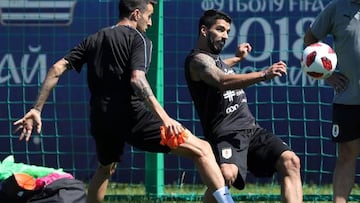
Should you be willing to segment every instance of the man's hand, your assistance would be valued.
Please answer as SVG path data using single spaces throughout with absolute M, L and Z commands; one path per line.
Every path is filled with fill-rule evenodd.
M 252 48 L 250 44 L 248 43 L 241 43 L 243 44 L 239 44 L 236 51 L 235 56 L 241 58 L 241 60 L 247 57 L 248 53 L 251 52 Z
M 336 93 L 339 93 L 345 90 L 348 82 L 348 78 L 344 75 L 338 72 L 334 72 L 330 77 L 325 80 L 325 81 L 335 89 Z
M 250 44 L 248 43 L 241 43 L 243 44 L 239 44 L 235 53 L 235 56 L 224 59 L 223 60 L 224 63 L 231 67 L 235 66 L 237 64 L 247 57 L 248 53 L 251 52 L 252 48 Z
M 160 144 L 165 145 L 166 145 L 172 149 L 175 149 L 179 147 L 179 145 L 183 144 L 191 133 L 183 127 L 177 121 L 170 118 L 165 121 L 163 126 L 160 127 L 160 133 L 161 139 Z
M 25 138 L 26 141 L 29 141 L 34 127 L 36 128 L 36 132 L 39 133 L 41 132 L 42 123 L 41 122 L 41 113 L 40 111 L 35 109 L 31 109 L 28 113 L 26 113 L 24 117 L 20 119 L 13 123 L 14 126 L 16 126 L 16 128 L 14 131 L 15 133 L 21 130 L 21 134 L 20 135 L 19 140 L 23 140 Z
M 164 125 L 163 125 L 166 129 L 167 133 L 174 135 L 176 135 L 176 136 L 180 134 L 180 133 L 184 131 L 184 127 L 177 121 L 171 118 L 167 118 L 169 119 L 164 120 Z
M 280 77 L 287 74 L 287 66 L 283 61 L 279 61 L 279 62 L 272 64 L 271 66 L 264 70 L 266 79 L 272 79 L 276 77 Z

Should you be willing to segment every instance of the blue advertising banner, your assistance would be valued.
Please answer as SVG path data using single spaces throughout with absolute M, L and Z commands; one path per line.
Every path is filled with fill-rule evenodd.
M 333 168 L 335 151 L 334 144 L 329 140 L 331 136 L 331 103 L 334 91 L 321 80 L 316 81 L 302 73 L 300 63 L 303 48 L 303 35 L 314 20 L 317 14 L 321 12 L 329 2 L 328 0 L 194 0 L 167 0 L 164 7 L 165 71 L 165 96 L 166 106 L 172 115 L 177 115 L 180 120 L 198 135 L 202 135 L 202 131 L 197 117 L 191 102 L 184 77 L 183 65 L 185 57 L 196 44 L 199 31 L 198 24 L 199 18 L 204 11 L 210 9 L 220 10 L 230 15 L 233 20 L 229 37 L 222 53 L 222 58 L 234 56 L 237 47 L 240 43 L 249 42 L 254 50 L 235 68 L 238 73 L 244 73 L 261 70 L 280 60 L 285 62 L 288 67 L 287 76 L 270 81 L 265 81 L 245 89 L 250 107 L 260 125 L 271 130 L 282 138 L 299 156 L 303 164 L 304 176 L 302 180 L 316 182 L 320 181 L 327 182 L 331 181 L 331 172 Z M 329 38 L 324 41 L 331 45 L 333 41 Z M 177 86 L 175 94 L 173 88 Z
M 302 74 L 300 64 L 304 33 L 319 12 L 321 12 L 330 0 L 164 0 L 164 54 L 164 73 L 165 107 L 168 112 L 197 134 L 201 136 L 201 129 L 190 99 L 183 73 L 183 63 L 188 52 L 194 47 L 198 34 L 198 20 L 204 10 L 217 9 L 228 13 L 233 19 L 227 43 L 222 54 L 223 58 L 233 56 L 238 43 L 249 42 L 254 49 L 236 69 L 240 73 L 260 70 L 280 60 L 288 64 L 288 75 L 270 82 L 265 81 L 246 89 L 250 107 L 261 125 L 272 130 L 284 139 L 299 155 L 306 165 L 302 168 L 308 171 L 304 180 L 330 181 L 330 175 L 319 179 L 320 170 L 332 171 L 334 147 L 329 140 L 331 131 L 331 103 L 333 92 L 323 81 L 316 81 Z M 16 154 L 19 161 L 69 169 L 79 178 L 86 179 L 91 175 L 96 165 L 95 149 L 89 132 L 88 115 L 88 94 L 85 71 L 79 74 L 75 72 L 62 77 L 58 86 L 50 97 L 43 112 L 43 130 L 40 136 L 35 135 L 30 143 L 18 142 L 18 135 L 13 133 L 12 122 L 21 117 L 32 105 L 49 67 L 85 37 L 101 28 L 115 24 L 118 18 L 117 1 L 107 0 L 0 0 L 0 36 L 2 40 L 0 46 L 0 160 L 10 154 Z M 124 158 L 124 171 L 143 161 L 142 154 L 135 162 L 131 151 L 126 151 Z M 122 181 L 142 182 L 143 176 L 120 175 L 118 179 Z M 165 168 L 174 166 L 174 158 L 165 161 Z M 192 164 L 186 163 L 184 168 L 193 168 Z M 330 156 L 325 156 L 320 164 L 319 159 L 324 154 Z M 168 181 L 175 179 L 170 177 Z

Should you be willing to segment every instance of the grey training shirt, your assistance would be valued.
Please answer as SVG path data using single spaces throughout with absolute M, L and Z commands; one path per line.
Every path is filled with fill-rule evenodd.
M 311 31 L 317 39 L 323 39 L 329 34 L 333 35 L 334 47 L 338 57 L 338 70 L 348 78 L 349 82 L 346 89 L 342 92 L 334 96 L 334 103 L 352 105 L 360 105 L 360 3 L 355 3 L 354 0 L 334 0 L 326 6 L 326 8 L 317 17 L 311 26 Z

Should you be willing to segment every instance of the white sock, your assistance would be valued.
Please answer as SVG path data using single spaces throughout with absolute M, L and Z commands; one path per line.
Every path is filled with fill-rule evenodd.
M 219 203 L 234 203 L 234 201 L 231 196 L 227 186 L 223 186 L 225 187 L 220 188 L 213 193 L 213 195 L 217 201 Z

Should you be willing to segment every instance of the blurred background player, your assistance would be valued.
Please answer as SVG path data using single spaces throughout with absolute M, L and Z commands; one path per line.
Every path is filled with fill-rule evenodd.
M 33 128 L 40 134 L 42 124 L 41 119 L 41 112 L 50 93 L 57 84 L 60 78 L 66 71 L 71 70 L 81 71 L 84 64 L 87 64 L 87 76 L 90 93 L 90 115 L 91 133 L 95 141 L 99 166 L 89 184 L 87 202 L 92 203 L 103 202 L 109 180 L 122 156 L 125 142 L 139 149 L 151 152 L 173 153 L 191 159 L 195 164 L 203 181 L 208 187 L 207 193 L 212 193 L 219 203 L 232 203 L 233 201 L 227 189 L 219 167 L 211 150 L 211 146 L 205 141 L 198 138 L 192 134 L 176 121 L 169 116 L 157 100 L 146 78 L 146 74 L 150 65 L 152 43 L 143 33 L 153 24 L 151 19 L 154 9 L 155 0 L 122 0 L 119 4 L 120 19 L 116 25 L 102 29 L 96 33 L 89 36 L 76 46 L 65 56 L 54 64 L 49 70 L 43 83 L 37 99 L 33 107 L 25 116 L 14 123 L 17 127 L 15 131 L 21 131 L 20 140 L 25 139 L 29 141 Z
M 333 201 L 337 203 L 347 202 L 355 180 L 356 166 L 357 158 L 360 152 L 360 66 L 360 0 L 334 0 L 328 4 L 324 10 L 318 15 L 304 36 L 304 45 L 307 46 L 320 40 L 324 39 L 327 35 L 331 35 L 334 42 L 334 46 L 338 59 L 338 71 L 334 73 L 325 81 L 334 88 L 335 92 L 333 100 L 333 117 L 332 140 L 337 143 L 338 149 L 338 154 L 333 175 Z

